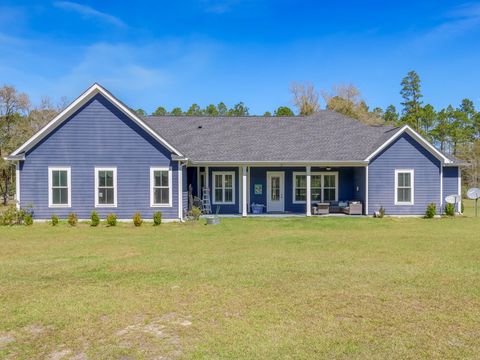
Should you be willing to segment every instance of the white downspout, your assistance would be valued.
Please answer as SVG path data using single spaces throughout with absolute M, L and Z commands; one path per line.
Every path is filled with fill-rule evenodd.
M 365 169 L 366 173 L 366 178 L 365 187 L 366 185 L 365 194 L 365 215 L 369 216 L 369 169 L 368 164 Z
M 440 214 L 444 213 L 443 212 L 443 163 L 441 163 L 440 166 Z
M 21 199 L 20 190 L 20 161 L 17 161 L 16 164 L 16 187 L 15 191 L 16 201 L 16 208 L 19 209 L 20 209 L 21 205 L 20 204 Z
M 458 210 L 457 208 L 458 213 L 461 213 L 462 196 L 461 183 L 461 169 L 462 168 L 458 167 L 458 194 L 460 199 L 458 203 Z

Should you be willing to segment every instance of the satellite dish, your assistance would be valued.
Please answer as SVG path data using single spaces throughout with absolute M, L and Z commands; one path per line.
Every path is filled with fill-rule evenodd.
M 450 204 L 457 204 L 460 200 L 460 196 L 458 195 L 450 195 L 445 198 L 445 201 Z
M 467 191 L 467 197 L 470 199 L 475 200 L 480 198 L 480 189 L 478 188 L 472 188 Z
M 467 191 L 467 196 L 470 200 L 471 199 L 475 200 L 475 216 L 477 217 L 478 212 L 477 207 L 478 200 L 480 199 L 480 189 L 478 188 L 472 188 Z

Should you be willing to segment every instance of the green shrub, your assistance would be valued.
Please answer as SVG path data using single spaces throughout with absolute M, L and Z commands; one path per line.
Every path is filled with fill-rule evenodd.
M 143 221 L 141 217 L 141 214 L 138 212 L 134 214 L 133 218 L 133 222 L 136 227 L 142 226 L 141 225 Z
M 100 224 L 100 219 L 98 214 L 95 210 L 91 212 L 91 217 L 90 215 L 91 221 L 90 226 L 96 227 L 97 226 Z
M 461 213 L 464 214 L 464 201 L 461 201 Z
M 57 215 L 53 214 L 52 213 L 51 220 L 51 224 L 52 226 L 56 226 L 59 222 L 59 219 Z
M 455 214 L 455 205 L 453 204 L 447 203 L 445 206 L 445 214 L 448 216 L 454 216 Z
M 71 226 L 76 226 L 76 225 L 78 221 L 77 214 L 75 213 L 69 213 L 68 218 L 68 224 Z
M 3 225 L 10 225 L 21 224 L 23 221 L 25 214 L 25 213 L 24 209 L 17 209 L 16 205 L 9 205 L 0 215 L 0 224 Z
M 158 211 L 153 213 L 153 222 L 154 226 L 157 226 L 161 224 L 162 222 L 162 212 Z
M 202 213 L 201 209 L 199 207 L 193 206 L 188 215 L 194 220 L 199 220 L 200 217 Z
M 29 226 L 33 224 L 33 216 L 30 214 L 26 214 L 23 219 L 24 225 Z
M 109 227 L 110 226 L 116 226 L 117 224 L 117 216 L 113 213 L 107 215 L 106 221 Z
M 436 205 L 435 203 L 431 203 L 427 206 L 425 214 L 425 218 L 433 218 L 436 214 Z

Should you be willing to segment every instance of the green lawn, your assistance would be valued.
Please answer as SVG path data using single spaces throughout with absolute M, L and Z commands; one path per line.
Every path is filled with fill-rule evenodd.
M 182 358 L 303 359 L 322 358 L 356 359 L 480 358 L 480 219 L 473 218 L 470 203 L 466 217 L 451 219 L 365 218 L 223 219 L 220 226 L 206 226 L 200 223 L 166 224 L 156 227 L 146 224 L 139 229 L 127 224 L 112 228 L 92 228 L 84 223 L 73 229 L 64 223 L 55 228 L 45 224 L 35 224 L 31 227 L 0 227 L 0 358 L 23 359 L 39 358 L 66 359 L 173 359 Z

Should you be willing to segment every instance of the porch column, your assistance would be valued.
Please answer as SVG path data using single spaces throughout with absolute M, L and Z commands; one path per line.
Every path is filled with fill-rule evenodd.
M 181 161 L 178 161 L 178 170 L 177 174 L 178 178 L 178 212 L 180 221 L 183 221 L 183 171 L 182 167 L 183 165 Z
M 306 168 L 306 216 L 311 216 L 311 168 L 312 167 L 308 166 Z
M 247 202 L 247 168 L 246 166 L 242 166 L 242 216 L 245 217 L 247 216 L 247 209 L 248 211 Z
M 210 189 L 209 182 L 209 167 L 207 166 L 205 166 L 205 187 L 208 189 Z M 212 195 L 210 194 L 210 199 L 212 199 Z M 210 191 L 208 192 L 210 193 Z

